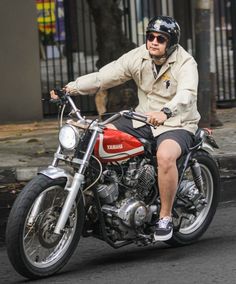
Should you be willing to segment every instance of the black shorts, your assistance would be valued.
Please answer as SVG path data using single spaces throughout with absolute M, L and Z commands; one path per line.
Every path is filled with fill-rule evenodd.
M 150 126 L 146 125 L 138 128 L 134 128 L 131 119 L 128 119 L 124 117 L 122 117 L 112 123 L 118 130 L 125 132 L 135 137 L 140 138 L 144 138 L 146 139 L 156 146 L 156 151 L 163 140 L 169 139 L 173 140 L 179 144 L 181 148 L 182 154 L 182 155 L 187 153 L 189 152 L 189 148 L 193 145 L 194 139 L 194 135 L 190 132 L 186 130 L 182 129 L 171 130 L 163 133 L 159 135 L 156 137 L 153 136 Z

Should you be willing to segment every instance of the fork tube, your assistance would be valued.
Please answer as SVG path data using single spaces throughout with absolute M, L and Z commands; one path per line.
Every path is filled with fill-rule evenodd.
M 76 106 L 73 100 L 69 95 L 67 98 L 72 108 L 76 114 L 76 115 L 79 120 L 82 119 L 83 119 L 81 115 L 80 116 L 80 111 L 79 110 Z
M 84 175 L 77 173 L 76 173 L 73 180 L 72 184 L 70 188 L 68 188 L 69 192 L 69 193 L 63 206 L 62 211 L 60 215 L 54 231 L 55 234 L 61 234 L 62 231 L 66 223 L 72 208 L 73 204 L 75 200 L 81 185 L 84 180 Z
M 86 167 L 85 165 L 88 163 L 91 156 L 93 152 L 94 147 L 98 136 L 99 134 L 99 128 L 97 127 L 94 131 L 89 142 L 87 149 L 83 158 L 83 163 L 80 167 L 78 172 L 82 174 L 84 174 Z
M 78 172 L 76 173 L 75 174 L 72 183 L 72 185 L 68 188 L 66 189 L 70 192 L 68 194 L 57 223 L 54 232 L 56 234 L 61 234 L 61 233 L 64 228 L 67 221 L 72 208 L 74 202 L 82 184 L 84 180 L 84 173 L 94 148 L 98 134 L 99 134 L 99 128 L 98 128 L 94 130 L 86 151 L 81 165 Z
M 57 167 L 58 163 L 58 158 L 55 157 L 52 162 L 52 166 L 55 167 Z M 57 149 L 56 154 L 60 154 L 61 152 L 61 146 L 59 145 Z

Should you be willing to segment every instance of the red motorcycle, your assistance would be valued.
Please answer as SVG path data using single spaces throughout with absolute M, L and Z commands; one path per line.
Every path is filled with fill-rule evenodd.
M 70 258 L 80 240 L 80 236 L 100 238 L 113 247 L 118 248 L 133 243 L 140 245 L 148 245 L 154 242 L 153 234 L 154 226 L 158 219 L 160 207 L 160 199 L 156 181 L 158 173 L 155 154 L 151 143 L 144 139 L 138 139 L 120 131 L 106 128 L 107 124 L 112 122 L 121 116 L 146 123 L 147 117 L 133 111 L 122 111 L 112 116 L 105 121 L 91 120 L 82 117 L 70 96 L 63 94 L 60 98 L 62 109 L 61 122 L 65 106 L 69 104 L 72 108 L 71 117 L 59 130 L 59 145 L 51 165 L 40 173 L 27 184 L 17 198 L 10 213 L 6 234 L 7 249 L 9 258 L 16 271 L 26 277 L 34 279 L 48 276 L 54 274 L 64 266 Z M 217 146 L 212 136 L 207 130 L 199 129 L 196 134 L 194 144 L 187 155 L 180 158 L 178 162 L 179 178 L 178 188 L 172 212 L 173 216 L 174 230 L 173 237 L 167 243 L 174 246 L 191 244 L 201 237 L 208 227 L 216 211 L 220 192 L 219 173 L 217 164 L 208 151 Z

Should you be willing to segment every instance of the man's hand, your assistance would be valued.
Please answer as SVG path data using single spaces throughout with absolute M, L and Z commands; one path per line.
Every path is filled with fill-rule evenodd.
M 51 90 L 50 92 L 50 96 L 52 100 L 58 100 L 59 98 L 60 97 L 56 94 L 55 90 Z M 65 86 L 62 90 L 66 92 L 66 93 L 70 93 L 70 91 L 69 87 Z
M 148 116 L 148 122 L 154 125 L 154 126 L 158 126 L 163 124 L 167 119 L 167 115 L 163 112 L 162 111 L 158 112 L 149 112 L 145 114 Z
M 56 96 L 56 92 L 53 90 L 50 91 L 50 96 L 52 100 L 58 100 L 59 98 L 57 94 Z

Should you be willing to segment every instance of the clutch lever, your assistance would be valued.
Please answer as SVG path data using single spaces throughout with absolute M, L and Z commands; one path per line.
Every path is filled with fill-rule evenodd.
M 49 99 L 49 102 L 52 103 L 57 104 L 61 104 L 62 100 L 61 102 L 61 99 Z

